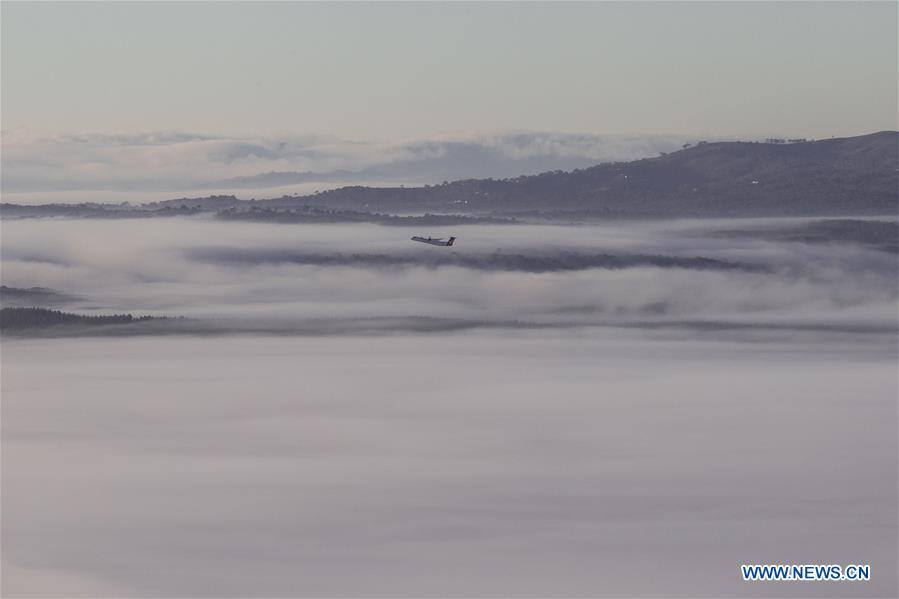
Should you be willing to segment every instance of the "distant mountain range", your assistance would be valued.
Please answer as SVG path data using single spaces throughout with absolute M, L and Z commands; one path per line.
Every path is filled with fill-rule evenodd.
M 341 222 L 337 211 L 357 211 L 347 217 L 354 222 L 367 219 L 358 215 L 373 214 L 375 223 L 386 214 L 432 213 L 559 218 L 643 218 L 757 216 L 895 215 L 899 190 L 899 132 L 887 131 L 857 137 L 787 143 L 775 142 L 704 142 L 658 157 L 626 162 L 608 163 L 571 171 L 553 171 L 508 179 L 471 179 L 423 187 L 373 187 L 351 186 L 306 196 L 286 196 L 270 200 L 242 201 L 233 196 L 170 200 L 135 206 L 111 206 L 99 204 L 59 205 L 32 207 L 4 204 L 0 213 L 6 218 L 51 215 L 103 217 L 139 217 L 227 211 L 227 218 L 278 221 L 277 212 L 292 210 L 288 222 L 308 222 L 295 211 L 316 208 L 316 222 L 326 222 L 321 210 L 336 212 L 334 222 Z

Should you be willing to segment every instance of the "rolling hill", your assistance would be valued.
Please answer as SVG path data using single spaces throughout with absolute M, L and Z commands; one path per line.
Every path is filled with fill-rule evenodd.
M 189 215 L 209 211 L 231 220 L 265 220 L 271 222 L 384 222 L 386 215 L 409 214 L 463 214 L 493 217 L 527 216 L 569 220 L 576 219 L 630 218 L 896 215 L 899 190 L 899 132 L 886 131 L 863 136 L 791 143 L 743 142 L 701 143 L 661 156 L 628 162 L 605 163 L 588 168 L 503 179 L 470 179 L 420 187 L 377 187 L 349 186 L 311 195 L 247 201 L 231 196 L 167 200 L 134 206 L 96 204 L 27 206 L 3 204 L 0 214 L 7 219 L 46 216 L 121 218 Z
M 354 208 L 379 212 L 440 211 L 506 214 L 572 212 L 598 217 L 747 216 L 896 214 L 899 183 L 899 133 L 890 131 L 857 137 L 785 144 L 750 142 L 703 143 L 659 157 L 623 163 L 609 163 L 569 172 L 555 171 L 510 179 L 476 179 L 416 188 L 346 187 L 311 196 L 267 200 L 259 203 L 273 207 L 314 204 L 336 208 Z

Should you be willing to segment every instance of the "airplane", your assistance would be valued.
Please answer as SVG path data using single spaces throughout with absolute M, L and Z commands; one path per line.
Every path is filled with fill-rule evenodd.
M 453 246 L 456 237 L 449 237 L 448 240 L 441 238 L 422 237 L 418 236 L 413 236 L 411 240 L 429 244 L 439 246 Z

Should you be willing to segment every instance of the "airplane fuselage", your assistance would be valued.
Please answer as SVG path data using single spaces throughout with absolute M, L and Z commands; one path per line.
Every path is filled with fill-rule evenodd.
M 456 238 L 454 237 L 450 237 L 447 239 L 416 236 L 412 236 L 411 240 L 438 246 L 452 246 Z

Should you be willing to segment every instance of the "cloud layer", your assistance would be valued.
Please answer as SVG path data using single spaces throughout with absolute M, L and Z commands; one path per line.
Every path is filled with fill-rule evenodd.
M 590 226 L 484 225 L 421 232 L 459 237 L 452 249 L 413 244 L 405 230 L 373 225 L 284 225 L 183 218 L 133 221 L 45 219 L 2 221 L 2 282 L 13 287 L 54 287 L 61 308 L 81 312 L 185 315 L 194 318 L 174 336 L 2 340 L 3 596 L 106 597 L 386 596 L 729 597 L 748 595 L 895 596 L 897 459 L 896 254 L 852 241 L 808 243 L 787 240 L 802 220 L 640 222 Z M 741 582 L 740 563 L 871 563 L 872 582 L 790 586 Z M 590 262 L 595 256 L 652 256 L 656 262 Z
M 430 229 L 421 233 L 459 237 L 452 249 L 411 243 L 408 231 L 374 225 L 293 225 L 222 222 L 204 216 L 153 221 L 32 220 L 3 221 L 3 282 L 13 287 L 47 287 L 81 298 L 71 306 L 83 310 L 280 321 L 302 330 L 309 319 L 368 321 L 379 318 L 426 318 L 489 324 L 619 324 L 701 321 L 836 326 L 880 326 L 888 331 L 896 329 L 895 254 L 855 243 L 799 243 L 770 237 L 782 224 L 756 220 L 755 238 L 749 221 L 691 221 L 580 226 L 474 225 Z M 739 226 L 739 235 L 728 234 Z
M 153 132 L 115 135 L 98 133 L 44 135 L 25 130 L 3 132 L 3 189 L 4 193 L 94 191 L 179 193 L 233 190 L 245 195 L 251 191 L 290 187 L 303 190 L 310 185 L 325 187 L 358 182 L 435 183 L 461 178 L 517 176 L 550 170 L 579 168 L 606 161 L 639 159 L 677 148 L 689 138 L 674 136 L 610 136 L 536 132 L 472 134 L 388 144 L 309 135 L 231 137 L 180 132 Z
M 382 596 L 729 597 L 758 593 L 781 596 L 895 596 L 896 449 L 896 369 L 894 360 L 866 344 L 723 343 L 706 340 L 670 341 L 612 333 L 542 331 L 536 334 L 474 333 L 367 338 L 281 338 L 263 337 L 40 340 L 3 345 L 3 595 L 73 597 L 321 597 Z M 867 583 L 752 584 L 740 581 L 740 563 L 870 563 L 875 577 Z

